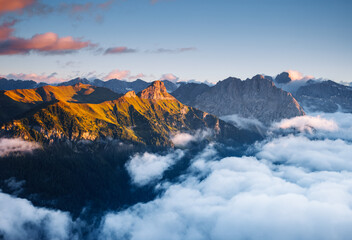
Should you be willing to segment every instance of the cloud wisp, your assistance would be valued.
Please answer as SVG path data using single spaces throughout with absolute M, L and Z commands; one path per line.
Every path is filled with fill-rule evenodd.
M 18 11 L 20 11 L 27 7 L 32 5 L 37 2 L 35 1 L 37 0 L 1 0 L 0 3 L 0 14 L 3 13 Z
M 13 197 L 0 191 L 0 239 L 56 239 L 60 240 L 71 239 L 75 237 L 72 233 L 73 222 L 68 213 L 41 208 L 34 207 L 28 200 Z
M 137 154 L 131 158 L 129 162 L 126 163 L 126 168 L 130 175 L 133 183 L 139 186 L 143 186 L 148 184 L 156 180 L 160 180 L 162 178 L 164 171 L 173 165 L 184 156 L 184 152 L 180 150 L 175 151 L 170 153 L 164 156 L 157 154 L 148 153 L 148 152 L 141 154 Z
M 115 47 L 109 48 L 105 50 L 104 54 L 119 54 L 130 53 L 134 53 L 138 51 L 135 49 L 130 48 L 123 46 L 120 47 Z
M 199 142 L 212 135 L 213 134 L 211 130 L 209 129 L 205 129 L 207 130 L 198 130 L 195 132 L 191 134 L 189 133 L 178 133 L 172 136 L 171 139 L 172 143 L 177 147 L 186 147 L 189 143 L 194 142 Z
M 10 154 L 23 153 L 31 153 L 36 149 L 40 148 L 40 146 L 38 143 L 25 141 L 19 138 L 0 138 L 0 157 L 6 156 Z

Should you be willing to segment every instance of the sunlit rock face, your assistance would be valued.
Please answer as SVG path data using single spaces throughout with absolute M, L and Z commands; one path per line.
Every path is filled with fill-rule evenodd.
M 176 100 L 175 98 L 168 93 L 163 82 L 159 81 L 155 81 L 147 88 L 142 91 L 138 94 L 141 99 L 164 100 Z

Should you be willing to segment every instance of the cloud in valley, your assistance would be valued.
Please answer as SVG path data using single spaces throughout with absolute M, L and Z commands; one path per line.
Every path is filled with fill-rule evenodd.
M 187 133 L 179 133 L 175 135 L 174 134 L 171 138 L 172 143 L 177 147 L 184 147 L 188 145 L 189 143 L 194 142 L 198 142 L 203 140 L 208 137 L 212 135 L 212 131 L 209 129 L 205 129 L 207 130 L 198 130 L 195 132 L 191 134 Z
M 310 115 L 302 116 L 297 117 L 289 119 L 284 119 L 278 123 L 274 123 L 271 129 L 274 131 L 278 129 L 289 131 L 293 130 L 302 133 L 302 134 L 311 138 L 314 137 L 334 139 L 341 139 L 347 141 L 352 141 L 352 113 L 347 113 L 338 112 L 334 113 L 315 113 Z
M 292 128 L 296 129 L 301 132 L 308 131 L 306 132 L 312 133 L 313 130 L 334 131 L 338 130 L 338 125 L 332 120 L 328 120 L 323 118 L 319 116 L 313 117 L 315 116 L 311 116 L 305 115 L 307 116 L 299 116 L 294 118 L 288 119 L 284 119 L 275 125 L 276 128 L 284 129 L 288 129 Z
M 0 191 L 0 238 L 3 239 L 13 240 L 18 239 L 53 239 L 62 240 L 75 238 L 72 234 L 72 220 L 68 213 L 42 208 L 38 208 L 34 206 L 27 200 L 13 197 Z
M 0 157 L 6 156 L 10 154 L 19 153 L 30 153 L 34 150 L 40 148 L 40 144 L 33 142 L 25 141 L 19 138 L 11 138 L 13 139 L 7 138 L 0 138 Z
M 130 161 L 126 164 L 126 168 L 130 175 L 133 183 L 139 186 L 147 185 L 149 183 L 153 181 L 161 179 L 165 170 L 166 170 L 173 165 L 184 156 L 183 151 L 179 150 L 170 153 L 164 156 L 157 154 L 148 153 L 148 152 L 141 154 L 137 154 L 132 157 Z
M 263 159 L 259 160 L 253 157 L 229 157 L 216 161 L 205 159 L 202 170 L 207 173 L 205 178 L 194 175 L 183 176 L 182 181 L 174 184 L 166 184 L 165 193 L 153 201 L 136 205 L 116 214 L 112 213 L 106 215 L 102 225 L 101 234 L 101 239 L 215 239 L 349 239 L 352 230 L 349 226 L 352 222 L 351 198 L 352 194 L 349 189 L 352 183 L 352 172 L 328 171 L 315 172 L 292 166 L 276 166 Z M 198 165 L 199 158 L 193 165 Z
M 305 127 L 301 128 L 304 133 L 273 138 L 256 144 L 256 153 L 252 156 L 218 158 L 214 145 L 212 143 L 194 158 L 188 172 L 181 176 L 179 182 L 162 184 L 165 192 L 161 196 L 150 202 L 137 204 L 123 211 L 106 215 L 101 226 L 101 239 L 189 239 L 326 239 L 349 239 L 352 232 L 350 226 L 352 222 L 352 146 L 349 142 L 327 135 L 317 140 L 313 136 L 320 131 L 336 132 L 336 126 L 347 129 L 352 126 L 351 121 L 344 121 L 344 125 L 339 122 L 333 123 L 331 119 L 309 119 L 304 123 L 293 121 L 294 125 L 302 126 L 311 125 L 320 130 L 307 132 Z M 327 127 L 320 127 L 325 123 Z
M 244 118 L 238 115 L 238 114 L 234 114 L 232 115 L 220 116 L 221 119 L 234 125 L 242 129 L 256 129 L 262 131 L 264 131 L 265 126 L 258 120 L 254 118 Z

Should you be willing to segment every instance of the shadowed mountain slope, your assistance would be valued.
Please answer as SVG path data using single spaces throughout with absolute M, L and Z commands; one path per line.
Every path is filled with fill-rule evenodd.
M 283 119 L 303 115 L 305 114 L 303 110 L 293 96 L 289 93 L 277 88 L 271 80 L 264 78 L 261 74 L 249 79 L 242 81 L 236 78 L 229 78 L 219 82 L 214 87 L 207 87 L 202 85 L 190 84 L 183 85 L 173 93 L 178 100 L 191 106 L 218 116 L 237 115 L 247 118 L 255 118 L 266 124 Z

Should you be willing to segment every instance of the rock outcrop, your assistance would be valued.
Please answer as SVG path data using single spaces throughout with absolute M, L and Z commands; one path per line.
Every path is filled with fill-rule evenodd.
M 296 116 L 300 116 L 305 114 L 303 110 L 299 104 L 291 94 L 276 87 L 272 81 L 261 75 L 258 75 L 250 79 L 243 81 L 237 78 L 229 78 L 219 82 L 214 87 L 205 88 L 197 95 L 190 96 L 189 94 L 182 95 L 180 93 L 185 86 L 180 87 L 177 91 L 178 100 L 182 102 L 186 102 L 191 106 L 218 116 L 223 116 L 236 114 L 242 117 L 249 118 L 255 118 L 267 125 L 274 121 L 278 121 L 285 118 L 291 118 Z

